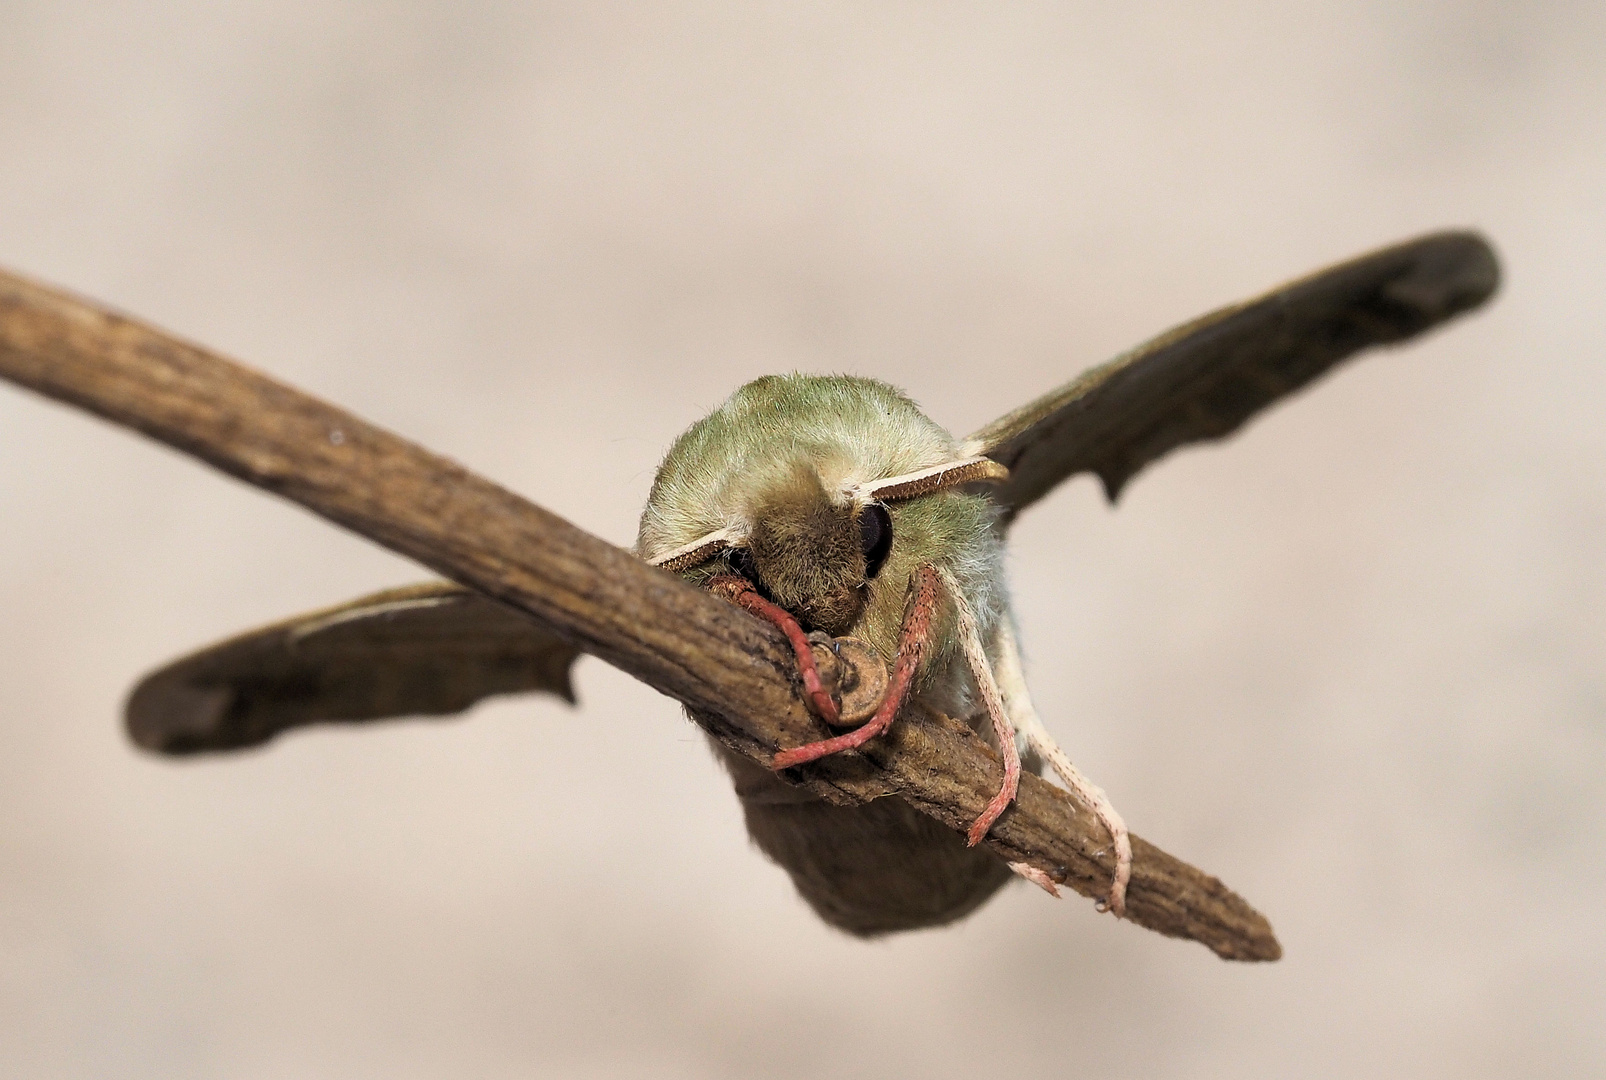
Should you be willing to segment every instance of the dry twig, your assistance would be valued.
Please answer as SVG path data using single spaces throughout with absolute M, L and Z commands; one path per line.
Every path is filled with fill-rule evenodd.
M 321 401 L 135 321 L 19 278 L 0 273 L 0 376 L 143 433 L 254 485 L 272 491 L 461 583 L 516 606 L 588 651 L 688 706 L 695 720 L 727 745 L 759 762 L 824 733 L 797 693 L 792 655 L 779 631 L 451 462 Z M 860 756 L 827 758 L 794 771 L 799 782 L 832 802 L 852 804 L 894 795 L 962 833 L 998 787 L 999 761 L 977 736 L 958 722 L 904 721 Z M 1133 837 L 1134 864 L 1127 900 L 1129 919 L 1159 933 L 1198 940 L 1226 959 L 1273 960 L 1281 950 L 1266 920 L 1220 881 Z M 985 841 L 1004 859 L 1029 863 L 1086 897 L 1107 894 L 1114 864 L 1103 829 L 1064 793 L 1034 776 L 1025 776 L 1015 806 L 1003 816 Z

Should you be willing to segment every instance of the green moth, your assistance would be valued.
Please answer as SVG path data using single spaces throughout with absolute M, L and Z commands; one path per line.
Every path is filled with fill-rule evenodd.
M 793 642 L 806 699 L 841 735 L 781 751 L 768 768 L 716 746 L 733 778 L 750 833 L 822 919 L 853 934 L 870 935 L 947 923 L 979 907 L 1015 872 L 1052 890 L 1052 882 L 1029 867 L 1008 865 L 977 843 L 1011 801 L 1019 771 L 1049 765 L 1109 832 L 1118 867 L 1106 906 L 1120 915 L 1130 856 L 1125 827 L 1103 792 L 1080 775 L 1032 708 L 1010 612 L 1001 552 L 1015 516 L 1066 478 L 1087 470 L 1099 475 L 1111 500 L 1140 469 L 1179 445 L 1227 436 L 1254 414 L 1367 346 L 1402 341 L 1485 301 L 1498 287 L 1498 264 L 1488 244 L 1472 233 L 1445 231 L 1377 251 L 1195 320 L 1102 365 L 961 440 L 926 417 L 905 393 L 871 378 L 776 375 L 751 382 L 675 441 L 660 468 L 642 516 L 635 553 L 778 624 Z M 578 651 L 522 614 L 457 585 L 438 583 L 388 591 L 247 633 L 176 661 L 141 681 L 127 703 L 127 726 L 138 745 L 172 755 L 246 747 L 303 724 L 456 713 L 489 695 L 540 690 L 573 700 L 568 674 Z M 856 807 L 832 806 L 787 781 L 787 769 L 865 744 L 894 723 L 918 722 L 922 712 L 961 718 L 991 742 L 1004 761 L 1004 783 L 986 812 L 963 837 L 893 797 Z M 814 670 L 813 650 L 853 638 L 892 670 L 885 696 L 865 715 L 846 716 Z

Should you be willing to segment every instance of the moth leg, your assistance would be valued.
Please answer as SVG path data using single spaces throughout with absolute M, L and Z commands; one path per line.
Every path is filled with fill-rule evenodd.
M 762 597 L 745 577 L 724 573 L 711 578 L 706 586 L 709 590 L 780 628 L 787 637 L 796 657 L 806 696 L 816 713 L 828 724 L 835 725 L 839 719 L 838 707 L 821 680 L 811 647 L 800 625 L 790 613 Z
M 1009 868 L 1016 874 L 1041 888 L 1054 898 L 1059 899 L 1060 895 L 1056 882 L 1044 871 L 1026 862 L 1009 862 Z
M 1017 796 L 1021 767 L 1015 728 L 1008 714 L 983 646 L 974 613 L 959 586 L 950 573 L 943 571 L 942 577 L 956 611 L 961 646 L 989 715 L 1003 763 L 1003 778 L 1000 788 L 968 831 L 967 844 L 975 847 Z M 1022 874 L 1035 883 L 1043 885 L 1035 876 Z
M 1112 838 L 1116 860 L 1111 889 L 1103 905 L 1118 916 L 1124 916 L 1126 889 L 1130 879 L 1132 856 L 1130 838 L 1125 824 L 1103 790 L 1085 778 L 1074 766 L 1043 725 L 1033 706 L 1024 681 L 1018 647 L 1011 628 L 1006 622 L 1000 625 L 997 637 L 997 678 L 1013 724 L 1051 765 L 1073 794 L 1093 812 Z
M 930 565 L 922 565 L 912 575 L 893 673 L 885 696 L 875 715 L 861 727 L 839 736 L 810 743 L 777 753 L 771 761 L 771 768 L 778 770 L 810 762 L 845 750 L 857 748 L 888 728 L 906 699 L 912 682 L 926 648 L 937 598 L 937 573 Z

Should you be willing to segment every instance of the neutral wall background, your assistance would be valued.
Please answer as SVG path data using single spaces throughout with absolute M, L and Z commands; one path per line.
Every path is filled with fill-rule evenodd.
M 1288 953 L 1279 964 L 1244 968 L 1018 886 L 959 927 L 864 945 L 823 928 L 746 841 L 729 787 L 676 706 L 592 659 L 578 669 L 579 711 L 536 698 L 489 704 L 465 720 L 303 733 L 241 757 L 173 763 L 136 754 L 118 730 L 121 695 L 148 667 L 235 629 L 421 576 L 406 562 L 165 450 L 10 388 L 0 398 L 0 1074 L 23 1077 L 816 1077 L 976 1075 L 1430 1077 L 1598 1074 L 1606 1065 L 1606 366 L 1601 294 L 1606 275 L 1606 11 L 1592 3 L 802 4 L 93 3 L 0 2 L 0 263 L 116 304 L 330 398 L 467 463 L 608 538 L 627 543 L 659 455 L 672 437 L 749 377 L 789 369 L 862 372 L 906 386 L 938 421 L 965 431 L 1170 324 L 1370 246 L 1448 224 L 1483 228 L 1503 252 L 1508 284 L 1495 306 L 1418 346 L 1360 361 L 1220 448 L 1185 451 L 1139 479 L 1113 512 L 1084 477 L 1021 521 L 1010 564 L 1042 713 L 1140 833 L 1221 876 L 1271 915 Z

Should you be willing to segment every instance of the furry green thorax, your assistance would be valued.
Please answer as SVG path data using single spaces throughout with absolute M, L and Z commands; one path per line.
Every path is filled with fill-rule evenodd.
M 1004 606 L 1000 545 L 993 527 L 995 512 L 989 500 L 954 488 L 887 502 L 893 540 L 879 573 L 867 578 L 859 521 L 866 508 L 854 500 L 853 487 L 956 460 L 957 440 L 922 414 L 907 396 L 885 383 L 859 377 L 794 375 L 763 377 L 740 388 L 724 404 L 676 439 L 660 467 L 641 520 L 636 553 L 649 560 L 724 528 L 734 537 L 732 551 L 682 573 L 688 581 L 700 582 L 717 573 L 756 571 L 762 588 L 800 619 L 838 636 L 853 635 L 867 640 L 890 662 L 894 656 L 908 582 L 916 567 L 928 562 L 950 573 L 969 599 L 984 635 L 989 635 Z M 941 646 L 929 654 L 923 670 L 945 667 L 950 649 Z M 945 645 L 952 635 L 943 631 L 934 640 Z

